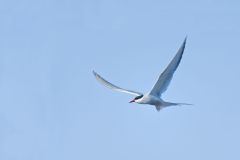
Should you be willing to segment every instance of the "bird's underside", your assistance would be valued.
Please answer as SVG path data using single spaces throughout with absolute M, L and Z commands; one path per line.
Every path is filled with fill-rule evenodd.
M 107 81 L 94 71 L 93 72 L 93 73 L 95 77 L 100 83 L 109 88 L 113 90 L 130 94 L 137 96 L 129 103 L 136 102 L 134 103 L 145 104 L 154 105 L 159 112 L 162 108 L 164 108 L 169 106 L 184 105 L 188 105 L 190 104 L 182 103 L 178 103 L 166 102 L 161 99 L 161 97 L 162 93 L 166 91 L 170 83 L 174 73 L 179 65 L 184 51 L 186 42 L 186 37 L 185 39 L 175 56 L 164 71 L 162 72 L 157 81 L 150 92 L 146 94 L 143 94 L 139 92 L 134 91 L 121 88 Z
M 150 105 L 155 106 L 156 110 L 157 108 L 157 111 L 159 111 L 164 108 L 171 106 L 189 105 L 191 104 L 183 103 L 177 103 L 167 102 L 163 100 L 159 97 L 154 96 L 149 94 L 147 94 L 145 95 L 140 99 L 135 100 L 136 103 L 141 104 L 146 104 Z

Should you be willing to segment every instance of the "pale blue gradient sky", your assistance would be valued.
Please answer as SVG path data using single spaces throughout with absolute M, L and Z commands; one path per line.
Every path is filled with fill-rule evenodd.
M 181 1 L 137 0 L 128 1 L 124 0 L 112 1 L 82 0 L 0 0 L 0 7 L 0 112 L 0 160 L 7 160 L 91 160 L 95 159 L 108 160 L 144 160 L 148 159 L 155 160 L 163 159 L 168 160 L 201 160 L 206 159 L 231 160 L 240 159 L 240 133 L 239 80 L 240 56 L 239 52 L 240 32 L 240 2 L 232 0 L 207 0 L 197 1 L 185 0 Z M 123 87 L 144 92 L 148 91 L 153 85 L 161 72 L 166 66 L 177 51 L 186 35 L 188 35 L 187 45 L 183 59 L 164 98 L 169 101 L 193 103 L 195 106 L 176 107 L 168 108 L 158 113 L 154 108 L 147 106 L 127 103 L 132 97 L 128 95 L 113 92 L 103 87 L 97 83 L 92 75 L 93 68 L 110 81 Z

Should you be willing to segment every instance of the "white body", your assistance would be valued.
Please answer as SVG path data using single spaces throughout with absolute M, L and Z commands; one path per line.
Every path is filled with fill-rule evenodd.
M 135 100 L 136 103 L 141 104 L 145 104 L 154 105 L 158 111 L 163 108 L 170 106 L 177 105 L 181 105 L 180 103 L 176 103 L 166 102 L 164 101 L 159 97 L 154 96 L 149 94 L 145 94 L 142 98 Z
M 163 104 L 163 100 L 159 97 L 154 96 L 149 94 L 145 94 L 142 98 L 135 100 L 134 102 L 141 104 L 157 105 L 162 105 Z
M 104 85 L 109 88 L 114 90 L 131 94 L 137 96 L 134 100 L 130 101 L 132 102 L 135 102 L 139 104 L 145 104 L 154 105 L 158 111 L 163 108 L 168 106 L 179 105 L 189 105 L 185 103 L 176 103 L 166 102 L 161 99 L 161 97 L 162 93 L 166 91 L 170 83 L 172 78 L 175 71 L 179 65 L 184 51 L 186 42 L 186 37 L 182 45 L 175 56 L 164 71 L 162 72 L 157 81 L 150 92 L 146 94 L 143 94 L 139 92 L 128 90 L 121 88 L 107 81 L 98 74 L 97 73 L 93 71 L 93 73 L 97 80 Z

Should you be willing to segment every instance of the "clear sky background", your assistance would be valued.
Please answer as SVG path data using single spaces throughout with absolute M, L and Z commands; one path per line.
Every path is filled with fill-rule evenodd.
M 0 160 L 7 160 L 114 160 L 160 160 L 194 160 L 213 159 L 224 160 L 228 159 L 235 160 L 240 159 L 240 110 L 239 103 L 240 77 L 239 73 L 240 45 L 240 2 L 235 0 L 203 0 L 199 1 L 185 0 L 129 0 L 83 0 L 0 0 L 0 129 Z M 184 56 L 171 84 L 163 98 L 167 101 L 193 103 L 194 106 L 171 107 L 158 112 L 152 106 L 127 103 L 134 97 L 130 95 L 114 92 L 100 85 L 94 78 L 92 74 L 93 69 L 110 81 L 122 87 L 143 92 L 149 91 L 154 84 L 158 76 L 170 61 L 177 51 L 186 35 L 188 39 Z

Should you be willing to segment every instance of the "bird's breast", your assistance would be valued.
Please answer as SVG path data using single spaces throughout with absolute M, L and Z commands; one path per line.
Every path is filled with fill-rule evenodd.
M 143 104 L 158 105 L 161 104 L 162 100 L 158 97 L 157 97 L 150 95 L 145 95 L 147 96 L 143 96 L 143 99 L 142 97 L 139 101 L 135 101 L 138 103 Z

